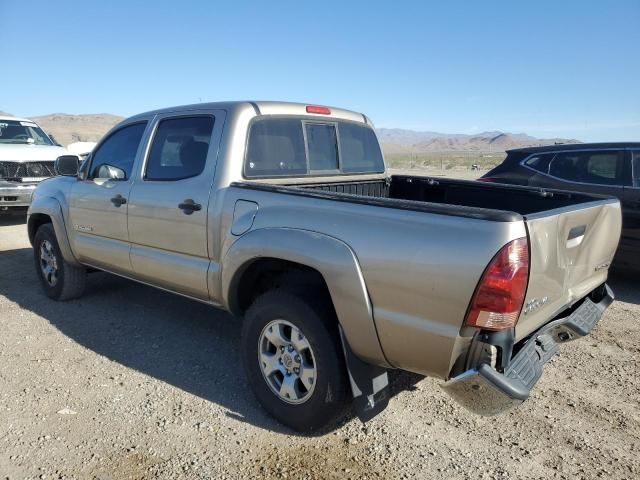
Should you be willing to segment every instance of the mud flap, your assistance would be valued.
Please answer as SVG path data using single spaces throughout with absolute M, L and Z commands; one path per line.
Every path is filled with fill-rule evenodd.
M 387 369 L 367 363 L 358 358 L 352 351 L 345 337 L 341 327 L 339 327 L 341 339 L 353 397 L 353 409 L 358 418 L 363 422 L 370 420 L 385 409 L 388 404 L 390 396 L 389 382 Z

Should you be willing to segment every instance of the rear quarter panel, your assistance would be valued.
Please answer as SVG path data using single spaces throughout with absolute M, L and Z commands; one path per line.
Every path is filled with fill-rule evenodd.
M 259 205 L 251 231 L 270 228 L 296 229 L 315 232 L 340 240 L 353 251 L 361 270 L 372 307 L 372 319 L 386 361 L 393 366 L 414 372 L 447 378 L 453 364 L 469 342 L 472 331 L 460 333 L 468 305 L 479 279 L 488 263 L 501 247 L 512 240 L 526 235 L 523 221 L 499 222 L 356 204 L 341 201 L 321 200 L 300 196 L 229 187 L 225 194 L 221 232 L 230 232 L 235 201 L 242 199 L 255 202 Z M 222 257 L 239 238 L 227 233 L 222 240 Z M 269 256 L 270 246 L 265 244 L 263 256 Z M 350 322 L 351 318 L 339 318 L 341 323 Z

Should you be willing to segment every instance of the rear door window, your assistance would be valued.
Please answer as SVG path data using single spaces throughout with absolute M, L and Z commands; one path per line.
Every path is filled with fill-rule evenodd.
M 556 155 L 549 166 L 549 174 L 555 177 L 575 182 L 604 185 L 622 185 L 623 159 L 622 152 L 612 151 L 593 151 L 591 152 L 563 152 Z
M 313 121 L 306 117 L 265 117 L 254 120 L 250 128 L 244 170 L 246 178 L 281 176 L 328 175 L 354 173 L 384 173 L 384 163 L 380 147 L 373 129 L 366 125 L 342 120 L 321 122 Z

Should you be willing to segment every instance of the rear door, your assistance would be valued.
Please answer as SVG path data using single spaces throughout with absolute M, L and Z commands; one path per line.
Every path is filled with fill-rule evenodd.
M 147 124 L 146 120 L 125 125 L 109 134 L 97 147 L 88 162 L 84 179 L 80 180 L 73 185 L 69 200 L 69 226 L 74 253 L 81 262 L 123 274 L 128 274 L 132 271 L 129 257 L 129 240 L 127 226 L 127 217 L 129 194 L 132 186 L 134 169 L 140 158 L 142 150 L 142 140 Z
M 569 306 L 606 281 L 609 267 L 614 257 L 621 233 L 621 213 L 620 204 L 615 198 L 577 205 L 526 216 L 525 219 L 529 235 L 530 249 L 530 278 L 524 306 L 516 328 L 517 339 L 520 339 L 538 328 Z
M 207 274 L 209 263 L 209 254 L 207 246 L 207 209 L 216 166 L 217 155 L 224 117 L 224 111 L 198 111 L 159 115 L 156 119 L 150 145 L 130 195 L 128 224 L 131 247 L 131 261 L 136 278 L 149 283 L 200 299 L 208 299 Z
M 621 248 L 617 258 L 622 263 L 636 268 L 640 268 L 640 149 L 628 151 L 628 153 L 632 174 L 632 185 L 625 186 L 623 203 L 624 225 L 621 243 Z

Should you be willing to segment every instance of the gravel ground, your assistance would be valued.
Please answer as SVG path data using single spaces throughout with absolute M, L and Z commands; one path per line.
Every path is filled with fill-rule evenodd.
M 437 380 L 400 375 L 395 384 L 398 391 L 387 410 L 365 425 L 352 419 L 333 432 L 314 437 L 296 436 L 273 421 L 260 409 L 243 377 L 238 351 L 239 323 L 229 316 L 203 305 L 103 273 L 91 274 L 87 293 L 82 299 L 66 303 L 51 302 L 39 291 L 24 224 L 18 220 L 0 220 L 0 468 L 1 478 L 95 478 L 99 479 L 198 478 L 383 479 L 408 478 L 440 479 L 461 478 L 640 478 L 640 381 L 637 374 L 640 357 L 640 285 L 630 277 L 614 276 L 611 281 L 618 298 L 590 337 L 566 345 L 552 362 L 527 403 L 503 416 L 491 418 L 477 417 L 456 406 L 440 389 Z

